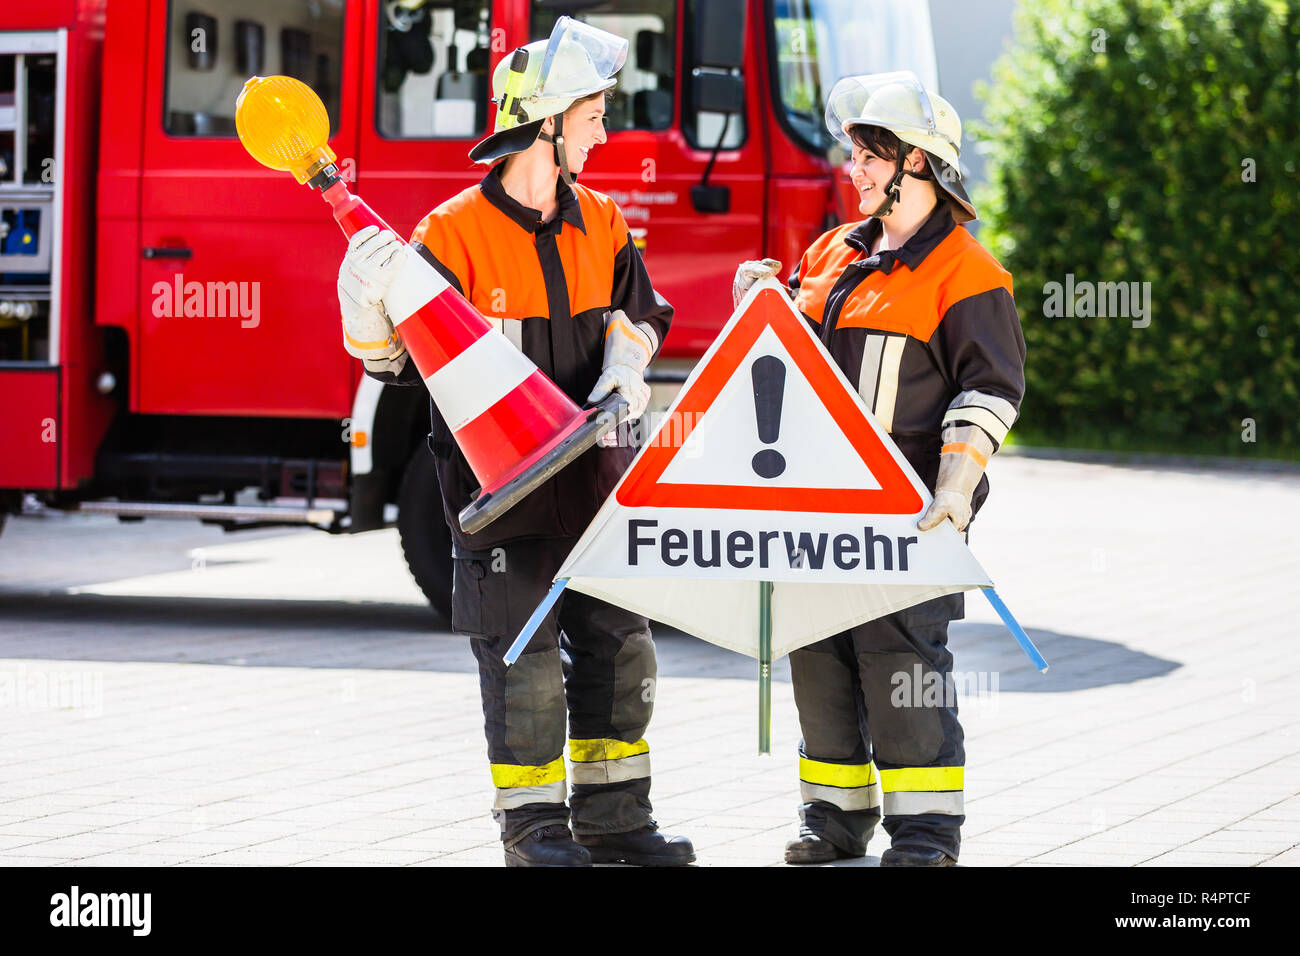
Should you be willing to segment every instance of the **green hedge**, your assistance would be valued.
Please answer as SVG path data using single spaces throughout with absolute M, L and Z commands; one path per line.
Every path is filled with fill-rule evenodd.
M 1300 294 L 1300 6 L 1280 0 L 1035 0 L 1021 4 L 1015 46 L 994 65 L 994 84 L 985 91 L 987 122 L 972 131 L 989 147 L 989 183 L 976 194 L 985 243 L 1012 273 L 1028 349 L 1028 390 L 1017 432 L 1022 443 L 1300 457 L 1300 359 L 1297 348 Z M 1069 273 L 1077 283 L 1150 282 L 1150 325 L 1135 329 L 1133 317 L 1051 316 L 1050 282 L 1065 283 Z M 1255 421 L 1256 443 L 1243 443 L 1243 418 Z

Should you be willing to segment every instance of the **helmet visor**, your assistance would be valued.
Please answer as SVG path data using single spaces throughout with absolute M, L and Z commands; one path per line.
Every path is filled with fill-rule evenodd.
M 538 95 L 546 98 L 577 97 L 607 88 L 626 61 L 629 45 L 627 40 L 566 16 L 561 16 L 556 22 L 548 41 L 537 85 Z
M 935 125 L 935 112 L 928 93 L 914 73 L 908 71 L 852 76 L 838 80 L 828 96 L 825 116 L 827 129 L 842 144 L 851 148 L 853 143 L 845 128 L 846 124 L 876 125 L 890 130 L 906 142 L 914 142 L 909 136 L 932 137 L 939 135 Z

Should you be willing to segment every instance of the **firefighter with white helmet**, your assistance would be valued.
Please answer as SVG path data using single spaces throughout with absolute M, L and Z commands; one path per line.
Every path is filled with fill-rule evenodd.
M 827 126 L 838 141 L 851 149 L 855 146 L 853 130 L 877 127 L 893 134 L 904 143 L 920 149 L 929 157 L 932 168 L 929 177 L 911 168 L 909 152 L 901 151 L 895 161 L 894 174 L 887 187 L 885 201 L 871 212 L 871 216 L 882 219 L 889 215 L 900 194 L 904 175 L 932 182 L 944 193 L 954 219 L 960 224 L 976 219 L 976 213 L 963 185 L 960 161 L 961 121 L 954 108 L 946 99 L 925 89 L 913 73 L 901 72 L 848 77 L 835 84 L 828 98 L 826 113 Z
M 466 535 L 456 521 L 478 484 L 436 407 L 430 441 L 454 548 L 452 629 L 469 635 L 478 666 L 497 818 L 509 866 L 566 866 L 605 862 L 676 866 L 695 860 L 690 840 L 661 834 L 651 815 L 649 746 L 643 738 L 651 715 L 656 675 L 655 650 L 646 618 L 582 594 L 568 592 L 546 618 L 523 655 L 508 669 L 501 658 L 550 587 L 554 574 L 626 469 L 636 449 L 618 445 L 611 434 L 482 531 Z M 615 201 L 575 182 L 594 147 L 604 142 L 605 97 L 626 57 L 628 41 L 562 16 L 548 39 L 527 44 L 502 60 L 492 78 L 497 108 L 494 131 L 469 152 L 472 160 L 492 167 L 481 182 L 440 205 L 417 226 L 410 244 L 576 402 L 595 402 L 618 390 L 631 406 L 630 419 L 643 414 L 650 395 L 642 374 L 667 334 L 673 309 L 655 290 Z M 354 235 L 338 278 L 347 347 L 375 378 L 394 384 L 420 385 L 420 379 L 379 301 L 407 252 L 392 235 L 369 229 Z M 572 790 L 564 763 L 567 719 Z
M 808 247 L 788 284 L 796 304 L 840 368 L 935 496 L 917 526 L 925 532 L 947 519 L 964 531 L 988 493 L 985 467 L 1015 421 L 1023 395 L 1025 347 L 1008 274 L 963 226 L 977 215 L 961 180 L 961 122 L 951 104 L 926 88 L 909 71 L 848 77 L 834 85 L 827 102 L 826 123 L 834 138 L 852 150 L 852 179 L 865 220 L 831 229 Z M 963 616 L 962 594 L 938 598 L 853 628 L 790 654 L 794 690 L 802 731 L 800 751 L 800 837 L 786 845 L 787 863 L 815 863 L 862 855 L 880 820 L 893 843 L 881 856 L 882 866 L 945 866 L 957 862 L 964 811 L 964 750 L 947 645 L 947 622 Z M 742 262 L 732 287 L 739 297 L 757 280 L 779 273 L 780 262 Z M 900 684 L 919 680 L 922 687 L 939 687 L 942 694 L 899 693 Z

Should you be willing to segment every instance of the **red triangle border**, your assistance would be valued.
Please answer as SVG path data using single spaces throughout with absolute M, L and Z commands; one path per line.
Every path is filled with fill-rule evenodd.
M 680 442 L 659 444 L 653 440 L 617 488 L 617 501 L 621 506 L 875 515 L 912 515 L 922 510 L 921 496 L 846 389 L 821 350 L 797 323 L 801 322 L 775 289 L 762 289 L 674 408 L 678 417 Z M 684 444 L 694 425 L 720 394 L 765 328 L 772 328 L 837 425 L 881 487 L 877 489 L 842 489 L 660 483 L 663 473 Z

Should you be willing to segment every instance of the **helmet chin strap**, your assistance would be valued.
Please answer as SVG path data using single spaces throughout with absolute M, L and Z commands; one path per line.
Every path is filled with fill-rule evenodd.
M 539 139 L 552 144 L 555 164 L 559 167 L 561 175 L 567 185 L 572 186 L 574 181 L 567 162 L 567 155 L 564 146 L 565 140 L 563 134 L 563 113 L 554 115 L 554 136 L 543 131 L 538 134 Z
M 877 210 L 870 215 L 874 218 L 883 218 L 891 213 L 895 204 L 901 197 L 901 184 L 904 177 L 909 176 L 920 179 L 925 178 L 909 169 L 905 168 L 906 156 L 900 152 L 896 165 L 896 170 L 890 181 L 885 188 L 886 198 Z

